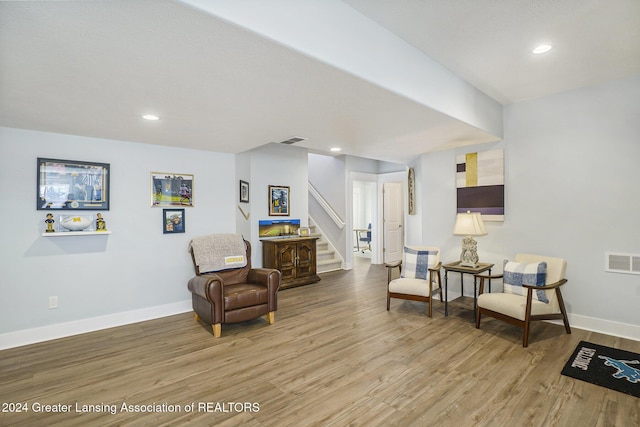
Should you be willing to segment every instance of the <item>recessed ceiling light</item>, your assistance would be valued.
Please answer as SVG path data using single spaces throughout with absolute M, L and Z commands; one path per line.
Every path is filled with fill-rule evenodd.
M 151 114 L 146 114 L 142 116 L 142 117 L 147 120 L 154 121 L 159 120 L 159 117 L 155 115 Z
M 552 48 L 552 46 L 547 44 L 541 44 L 532 50 L 532 53 L 536 54 L 540 54 L 545 53 L 551 50 Z
M 334 152 L 338 152 L 341 151 L 341 148 L 337 147 L 334 147 L 330 148 L 330 151 Z

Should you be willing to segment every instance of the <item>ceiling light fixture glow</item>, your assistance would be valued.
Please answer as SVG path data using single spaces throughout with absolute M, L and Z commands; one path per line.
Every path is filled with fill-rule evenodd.
M 547 44 L 541 44 L 532 50 L 532 53 L 536 54 L 540 54 L 545 53 L 551 50 L 552 48 L 552 46 Z
M 144 119 L 152 121 L 156 121 L 159 120 L 159 117 L 155 115 L 151 114 L 146 114 L 142 116 Z
M 337 147 L 334 147 L 330 148 L 330 151 L 334 152 L 338 152 L 341 151 L 341 148 Z

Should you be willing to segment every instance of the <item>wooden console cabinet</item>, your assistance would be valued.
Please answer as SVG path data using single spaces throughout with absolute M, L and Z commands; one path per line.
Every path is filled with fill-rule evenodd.
M 316 243 L 317 237 L 307 237 L 303 238 L 286 238 L 270 240 L 263 240 L 263 267 L 278 269 L 282 274 L 281 285 L 280 289 L 284 289 L 296 286 L 306 285 L 321 280 L 316 271 Z

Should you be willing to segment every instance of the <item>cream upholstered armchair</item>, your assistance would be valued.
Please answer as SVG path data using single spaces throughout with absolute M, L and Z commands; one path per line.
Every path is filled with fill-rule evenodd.
M 390 298 L 428 302 L 428 316 L 432 318 L 432 299 L 434 295 L 439 294 L 442 303 L 442 292 L 440 271 L 441 267 L 439 248 L 430 246 L 405 246 L 403 252 L 403 260 L 386 264 L 388 275 L 387 310 L 390 310 Z M 399 269 L 400 277 L 392 280 L 392 273 L 395 268 Z
M 567 333 L 571 333 L 570 327 L 560 288 L 567 280 L 565 276 L 567 262 L 563 259 L 522 253 L 516 255 L 515 261 L 504 260 L 503 274 L 491 276 L 485 275 L 476 275 L 480 280 L 479 295 L 477 301 L 476 328 L 480 328 L 481 316 L 486 315 L 502 320 L 523 328 L 523 347 L 527 347 L 531 321 L 542 320 L 562 319 Z M 498 279 L 503 278 L 503 292 L 484 293 L 484 283 L 486 279 Z

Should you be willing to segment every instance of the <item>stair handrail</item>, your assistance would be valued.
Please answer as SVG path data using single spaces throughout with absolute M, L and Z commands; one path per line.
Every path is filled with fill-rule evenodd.
M 345 223 L 331 206 L 321 194 L 317 190 L 309 181 L 308 184 L 309 193 L 313 196 L 323 209 L 333 221 L 339 229 L 343 229 L 345 227 Z

